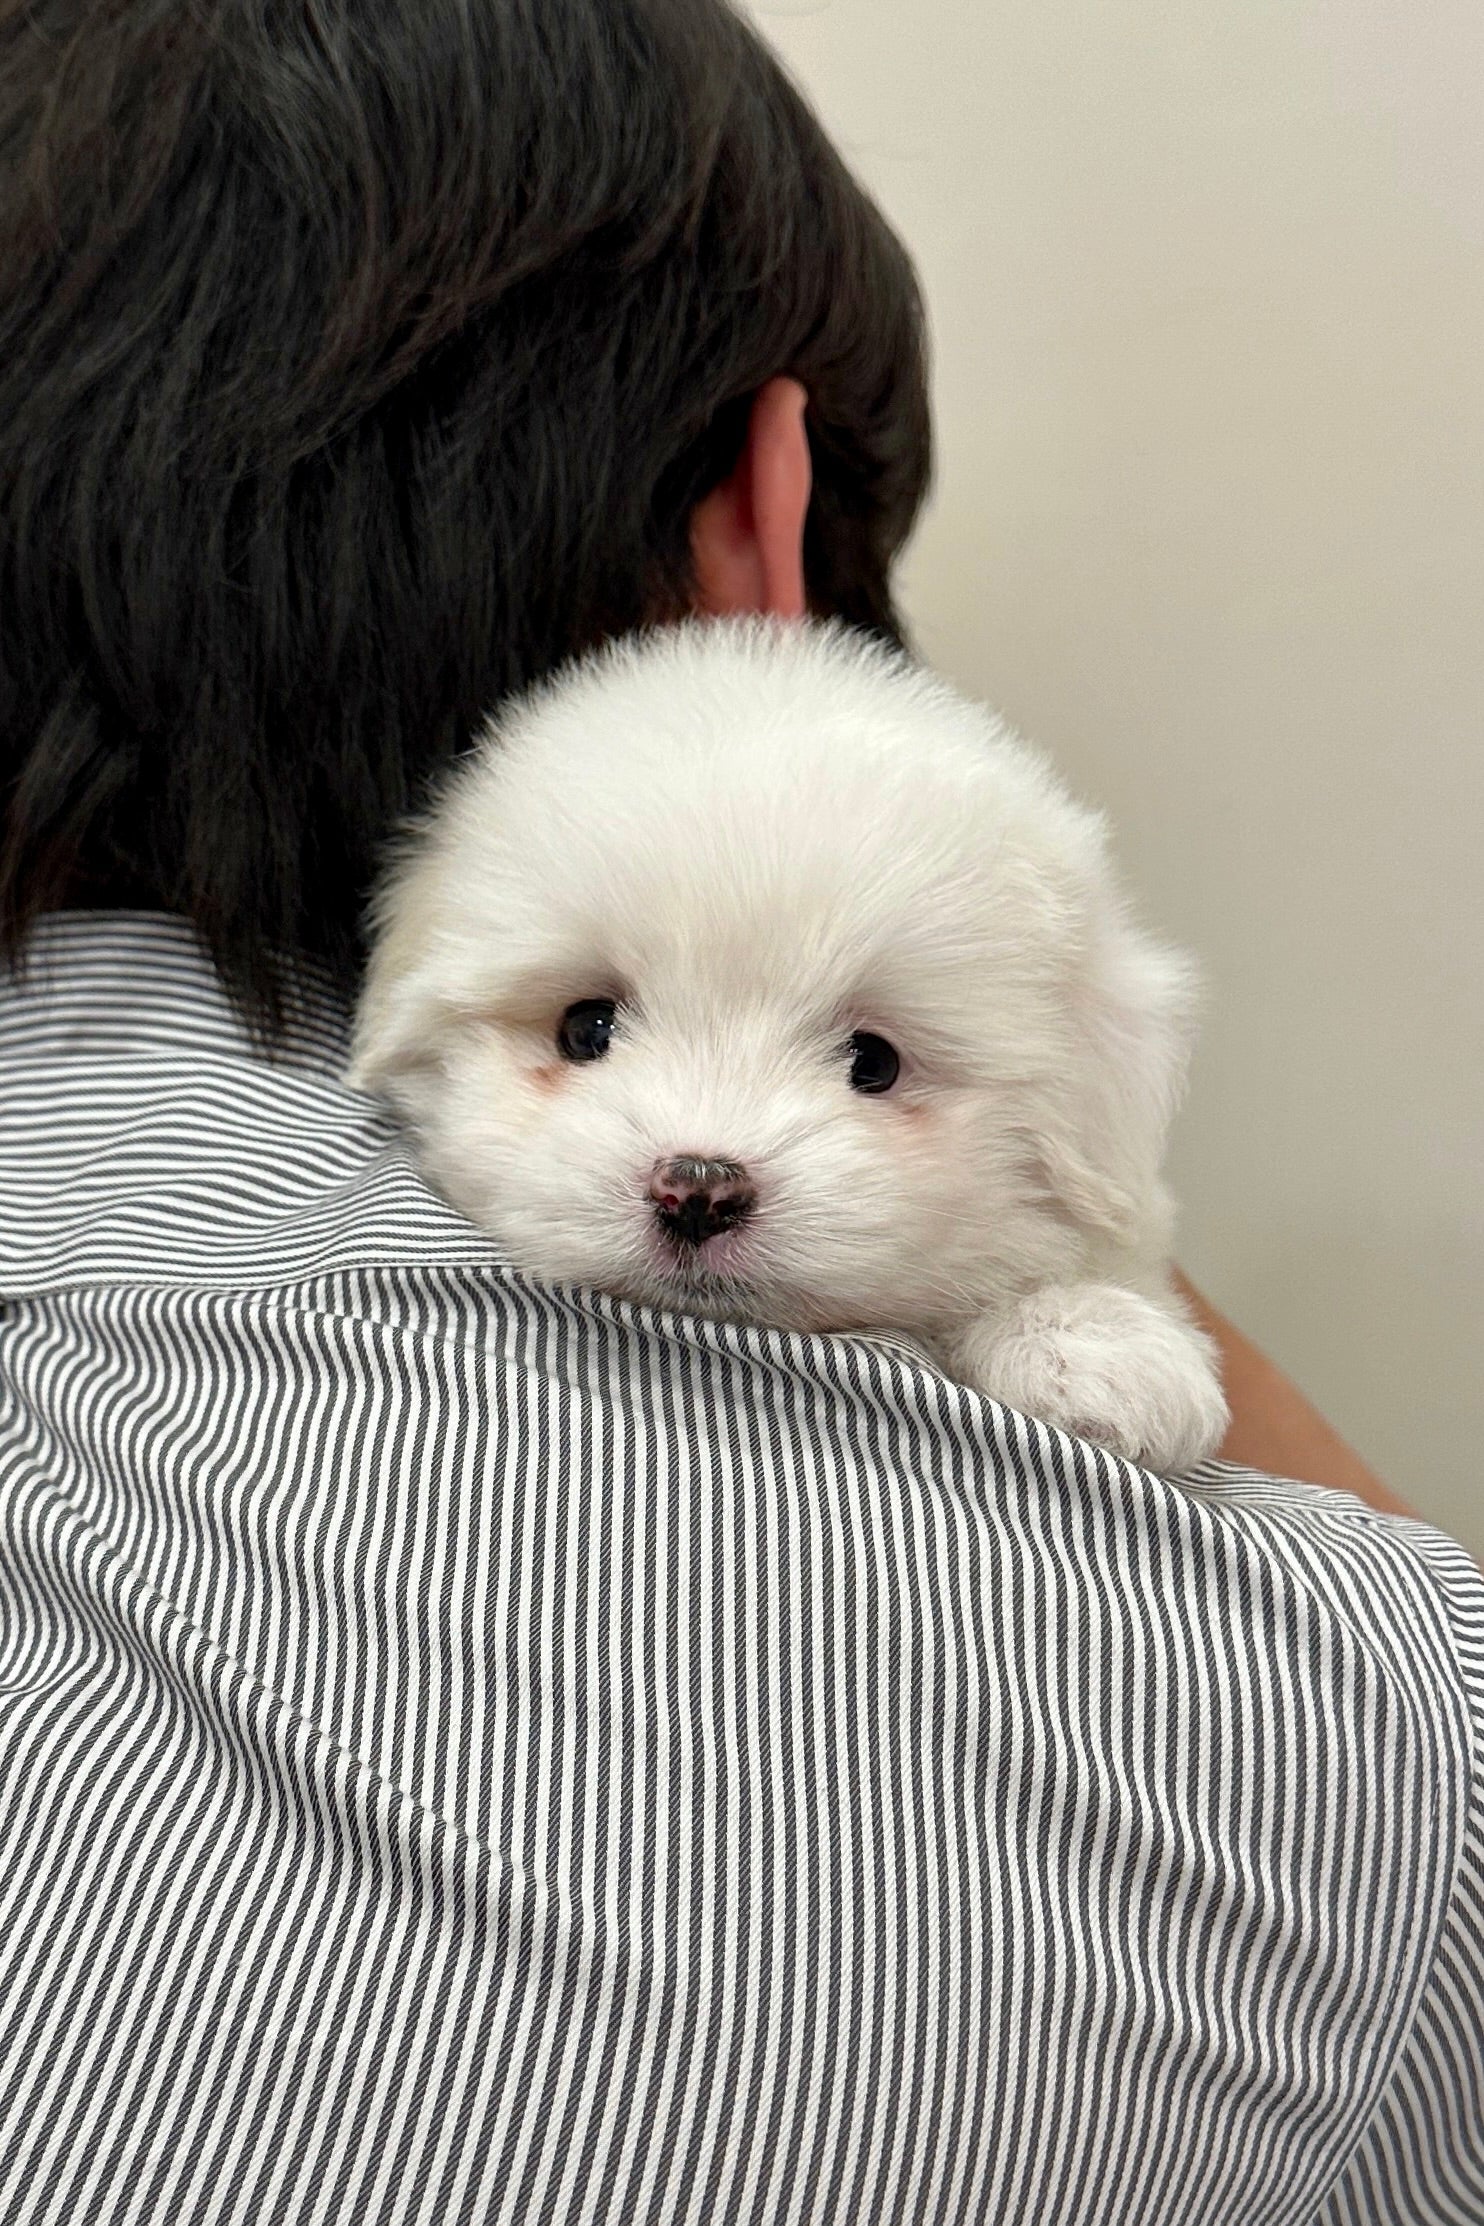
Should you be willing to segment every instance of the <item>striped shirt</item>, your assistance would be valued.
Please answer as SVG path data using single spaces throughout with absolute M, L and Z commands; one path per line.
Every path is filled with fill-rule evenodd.
M 340 1081 L 345 1015 L 311 985 L 287 1048 L 271 1063 L 245 1041 L 185 927 L 162 918 L 79 914 L 45 922 L 25 977 L 0 991 L 0 2220 L 34 2226 L 272 2222 L 1027 2222 L 1027 2226 L 1288 2226 L 1484 2219 L 1484 1581 L 1448 1540 L 1334 1494 L 1211 1466 L 1175 1486 L 952 1385 L 907 1343 L 722 1326 L 525 1281 L 424 1187 L 392 1127 Z

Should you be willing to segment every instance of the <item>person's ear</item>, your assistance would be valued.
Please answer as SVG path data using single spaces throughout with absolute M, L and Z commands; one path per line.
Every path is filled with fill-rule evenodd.
M 692 513 L 690 533 L 696 611 L 715 617 L 759 613 L 799 619 L 807 612 L 802 543 L 813 479 L 805 420 L 806 392 L 796 379 L 780 376 L 767 381 L 753 399 L 744 446 L 731 475 L 702 498 Z

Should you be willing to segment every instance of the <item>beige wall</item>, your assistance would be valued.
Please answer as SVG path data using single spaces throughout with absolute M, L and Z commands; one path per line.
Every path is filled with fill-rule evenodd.
M 757 0 L 752 10 L 918 258 L 935 330 L 938 496 L 905 566 L 908 610 L 925 652 L 1051 747 L 1080 791 L 1109 808 L 1150 918 L 1202 955 L 1209 982 L 1209 1017 L 1175 1156 L 1186 1265 L 1303 1383 L 1401 1493 L 1484 1552 L 1484 870 L 1484 11 L 1475 0 L 1228 0 L 1172 10 L 1151 0 Z

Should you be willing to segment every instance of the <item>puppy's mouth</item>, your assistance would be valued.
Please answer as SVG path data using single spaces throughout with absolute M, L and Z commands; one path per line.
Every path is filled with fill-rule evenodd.
M 750 1217 L 695 1244 L 666 1231 L 655 1215 L 646 1244 L 647 1274 L 631 1289 L 634 1297 L 707 1317 L 800 1332 L 825 1332 L 841 1326 L 841 1308 L 788 1276 L 780 1274 Z
M 649 1251 L 652 1265 L 666 1281 L 688 1291 L 700 1291 L 724 1284 L 736 1289 L 747 1281 L 749 1266 L 755 1264 L 755 1247 L 745 1223 L 751 1216 L 740 1216 L 737 1222 L 699 1237 L 684 1226 L 676 1226 L 657 1213 L 653 1217 Z

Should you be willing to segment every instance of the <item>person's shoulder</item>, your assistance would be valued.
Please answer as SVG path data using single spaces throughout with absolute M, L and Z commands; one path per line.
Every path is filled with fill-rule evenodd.
M 8 1084 L 0 1099 L 0 1239 L 6 1292 L 17 1297 L 62 1287 L 221 1288 L 288 1283 L 336 1270 L 490 1264 L 492 1246 L 427 1188 L 384 1110 L 345 1083 L 348 1017 L 308 972 L 280 1039 L 269 1050 L 254 1041 L 230 1006 L 188 924 L 160 914 L 56 914 L 40 924 L 19 977 L 0 983 L 0 1030 Z

